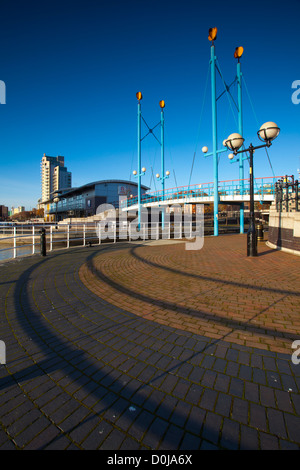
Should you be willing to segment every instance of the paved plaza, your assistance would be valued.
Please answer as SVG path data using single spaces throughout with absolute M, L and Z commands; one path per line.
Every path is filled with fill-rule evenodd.
M 152 241 L 129 243 L 104 243 L 98 246 L 55 251 L 44 257 L 35 255 L 0 263 L 0 339 L 6 344 L 6 364 L 0 365 L 0 449 L 81 449 L 140 450 L 257 449 L 300 449 L 300 364 L 293 363 L 292 356 L 297 360 L 297 350 L 292 348 L 293 341 L 300 340 L 300 257 L 271 249 L 263 242 L 259 242 L 257 258 L 246 257 L 246 235 L 235 234 L 206 238 L 202 250 L 187 250 L 185 241 Z

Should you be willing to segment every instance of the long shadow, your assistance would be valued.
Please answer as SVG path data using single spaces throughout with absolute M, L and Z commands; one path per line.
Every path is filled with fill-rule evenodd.
M 226 318 L 213 314 L 199 310 L 182 307 L 175 303 L 161 299 L 156 299 L 140 292 L 137 292 L 113 280 L 98 270 L 96 265 L 93 263 L 93 259 L 88 259 L 87 264 L 90 271 L 99 279 L 118 291 L 138 300 L 156 306 L 165 308 L 172 311 L 201 319 L 209 320 L 216 324 L 227 327 L 233 330 L 237 329 L 252 332 L 256 334 L 268 335 L 280 338 L 293 339 L 300 339 L 300 335 L 296 336 L 294 332 L 287 333 L 266 327 L 260 327 L 258 324 L 252 325 L 248 322 L 244 322 L 230 318 Z M 196 275 L 185 273 L 187 275 L 200 279 L 209 280 L 214 282 L 228 285 L 229 288 L 238 286 L 245 288 L 251 287 L 256 290 L 265 290 L 261 288 L 241 283 L 237 283 L 233 281 L 225 281 L 205 276 Z M 181 271 L 176 270 L 158 265 L 142 258 L 135 253 L 136 258 L 147 264 L 181 274 Z M 285 296 L 277 300 L 274 305 L 288 295 L 293 295 L 289 292 L 280 290 L 275 293 L 283 293 Z M 273 303 L 253 317 L 250 321 L 269 309 Z M 132 254 L 137 248 L 130 249 Z
M 257 255 L 259 257 L 266 255 L 271 254 L 279 250 L 275 249 L 269 249 L 271 250 L 267 250 L 263 252 L 258 252 Z
M 10 281 L 0 282 L 0 285 L 4 285 L 9 284 L 16 282 L 16 280 L 12 280 Z
M 249 289 L 257 291 L 264 291 L 278 294 L 298 296 L 300 297 L 300 292 L 291 291 L 287 290 L 279 289 L 274 289 L 270 287 L 261 287 L 243 283 L 210 277 L 178 270 L 167 266 L 160 265 L 152 261 L 145 259 L 136 253 L 137 247 L 133 247 L 131 250 L 131 255 L 143 263 L 159 269 L 161 269 L 173 273 L 188 277 L 207 281 L 211 281 L 217 283 L 226 285 L 230 287 L 234 287 L 243 288 Z
M 47 444 L 53 443 L 54 447 L 64 435 L 70 439 L 70 433 L 94 417 L 99 415 L 99 423 L 102 418 L 111 423 L 109 419 L 103 418 L 104 412 L 110 408 L 121 415 L 124 411 L 124 405 L 120 399 L 127 400 L 128 404 L 135 403 L 141 389 L 148 385 L 143 383 L 138 387 L 134 387 L 129 384 L 125 388 L 123 383 L 113 377 L 112 384 L 120 390 L 126 388 L 126 395 L 118 395 L 115 390 L 111 391 L 110 386 L 100 382 L 105 378 L 109 378 L 110 374 L 102 371 L 101 365 L 90 358 L 87 352 L 70 345 L 67 340 L 63 340 L 49 327 L 42 321 L 40 313 L 30 307 L 29 296 L 24 288 L 30 278 L 32 280 L 36 271 L 36 275 L 42 275 L 37 270 L 56 258 L 59 264 L 59 257 L 71 255 L 70 260 L 73 268 L 87 259 L 89 265 L 95 255 L 99 255 L 100 250 L 98 249 L 90 254 L 86 259 L 74 260 L 74 253 L 62 253 L 53 255 L 49 258 L 46 257 L 25 270 L 18 279 L 14 295 L 14 304 L 20 328 L 28 335 L 28 326 L 36 333 L 31 335 L 32 341 L 47 358 L 9 376 L 2 378 L 0 383 L 4 389 L 12 379 L 19 387 L 21 381 L 33 379 L 40 375 L 47 375 L 58 369 L 62 371 L 80 387 L 95 397 L 102 406 L 101 410 L 97 412 L 90 410 L 93 417 L 89 416 L 84 420 L 66 430 L 59 429 L 62 433 Z M 191 416 L 190 423 L 191 428 L 201 430 L 202 425 Z M 166 416 L 170 414 L 169 406 L 162 401 L 160 407 Z M 179 421 L 182 415 L 176 408 L 173 412 L 173 417 Z M 157 403 L 154 399 L 147 397 L 147 402 L 156 409 Z M 173 449 L 172 435 L 164 441 Z M 142 404 L 146 399 L 142 394 L 141 404 L 136 406 L 141 414 Z M 76 358 L 76 364 L 72 364 L 72 360 L 72 356 Z M 43 337 L 47 339 L 47 344 L 43 341 Z M 27 307 L 25 312 L 22 305 Z M 168 375 L 168 370 L 163 372 Z M 79 377 L 78 372 L 82 373 Z M 142 319 L 138 320 L 147 321 Z

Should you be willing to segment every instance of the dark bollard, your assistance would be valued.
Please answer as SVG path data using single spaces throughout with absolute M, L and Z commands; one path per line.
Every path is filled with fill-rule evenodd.
M 262 224 L 258 224 L 257 227 L 257 240 L 259 241 L 263 241 L 264 239 L 263 229 L 263 225 Z
M 254 257 L 252 256 L 257 256 L 257 234 L 255 228 L 255 226 L 250 224 L 250 226 L 247 233 L 247 256 Z
M 41 256 L 46 256 L 46 232 L 44 228 L 43 227 L 40 231 L 41 236 L 40 237 L 40 248 Z

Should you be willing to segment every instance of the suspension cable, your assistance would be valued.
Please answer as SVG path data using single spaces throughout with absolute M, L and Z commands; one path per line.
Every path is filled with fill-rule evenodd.
M 198 145 L 199 137 L 201 129 L 201 125 L 203 116 L 204 107 L 206 95 L 208 83 L 209 73 L 210 69 L 210 65 L 209 64 L 206 79 L 206 80 L 204 92 L 202 106 L 200 114 L 200 117 L 198 130 L 194 153 L 193 158 L 190 175 L 189 181 L 188 188 L 189 189 L 191 181 L 194 164 L 195 159 Z
M 254 108 L 246 82 L 244 78 L 244 76 L 242 76 L 242 77 L 245 87 L 248 98 L 250 102 L 251 107 L 256 121 L 257 126 L 258 128 L 259 124 L 256 113 L 255 112 Z M 267 148 L 265 148 L 265 152 L 266 152 L 270 167 L 273 174 L 273 177 L 275 177 L 275 175 L 271 161 L 269 155 Z

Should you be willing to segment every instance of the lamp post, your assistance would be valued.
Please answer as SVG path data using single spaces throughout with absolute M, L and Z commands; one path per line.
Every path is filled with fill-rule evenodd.
M 164 201 L 165 182 L 165 179 L 169 177 L 170 173 L 169 171 L 166 172 L 166 176 L 164 176 L 165 171 L 164 152 L 164 115 L 165 101 L 162 99 L 159 103 L 161 110 L 161 143 L 160 141 L 161 149 L 161 174 L 162 174 L 161 178 L 159 174 L 156 175 L 157 179 L 161 180 L 162 184 L 162 195 Z M 164 227 L 164 209 L 163 207 L 162 214 L 162 230 Z
M 212 150 L 214 170 L 214 235 L 217 236 L 218 234 L 218 205 L 219 201 L 218 190 L 218 160 L 217 137 L 217 113 L 216 90 L 216 61 L 214 40 L 216 39 L 217 35 L 217 28 L 210 28 L 208 39 L 212 42 L 211 49 L 211 88 L 212 110 L 212 141 L 213 150 Z
M 141 105 L 142 93 L 137 91 L 136 96 L 138 100 L 138 127 L 137 131 L 138 147 L 138 174 L 137 172 L 133 172 L 134 175 L 138 177 L 138 225 L 140 229 L 141 217 L 141 177 L 143 173 L 145 172 L 141 173 Z
M 237 73 L 238 95 L 238 123 L 239 131 L 240 135 L 243 135 L 243 131 L 242 108 L 242 76 L 240 59 L 242 56 L 244 51 L 243 47 L 236 47 L 234 54 L 234 58 L 238 59 L 237 66 Z M 244 190 L 244 167 L 242 155 L 240 155 L 239 162 L 239 168 L 240 190 L 240 194 L 243 194 Z M 244 233 L 244 204 L 242 201 L 240 209 L 240 233 Z
M 250 175 L 250 215 L 249 228 L 247 234 L 247 255 L 252 257 L 257 255 L 257 243 L 255 226 L 254 207 L 254 184 L 253 157 L 255 150 L 266 147 L 270 147 L 272 145 L 272 141 L 278 136 L 280 130 L 274 122 L 267 122 L 261 126 L 257 134 L 260 140 L 265 142 L 265 144 L 253 147 L 252 142 L 248 149 L 239 150 L 242 145 L 243 145 L 244 139 L 240 134 L 236 133 L 230 135 L 225 142 L 228 149 L 234 151 L 228 157 L 231 161 L 234 157 L 234 155 L 240 154 L 248 151 L 250 155 L 250 162 L 249 160 L 250 167 L 249 171 Z

